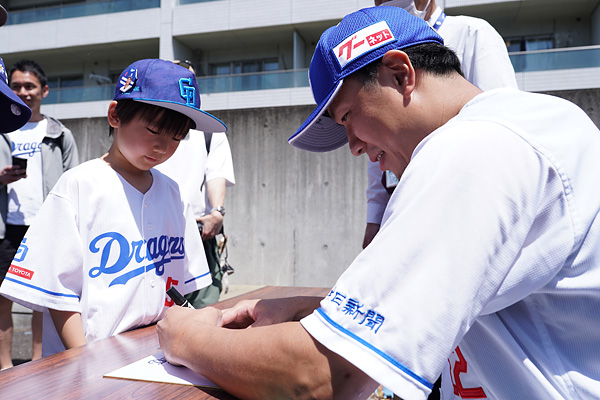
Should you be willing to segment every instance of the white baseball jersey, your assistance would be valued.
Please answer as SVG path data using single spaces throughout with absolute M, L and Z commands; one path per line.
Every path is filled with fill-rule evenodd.
M 505 87 L 517 88 L 515 73 L 509 58 L 505 42 L 495 29 L 486 20 L 467 16 L 450 16 L 442 17 L 443 10 L 439 6 L 429 19 L 428 23 L 433 26 L 438 20 L 443 20 L 438 32 L 444 40 L 444 44 L 455 52 L 460 61 L 465 78 L 476 86 L 483 90 Z M 380 224 L 386 206 L 390 196 L 381 183 L 382 172 L 379 167 L 379 162 L 368 162 L 367 215 L 367 222 Z
M 30 225 L 33 221 L 44 200 L 41 144 L 47 133 L 48 124 L 48 120 L 45 118 L 38 122 L 28 122 L 20 129 L 9 134 L 13 148 L 12 155 L 19 158 L 27 160 L 27 177 L 23 179 L 18 180 L 7 185 L 8 197 L 8 202 L 7 223 L 14 225 Z
M 196 219 L 210 212 L 211 206 L 206 198 L 203 182 L 222 177 L 226 179 L 226 185 L 231 186 L 235 185 L 234 171 L 229 143 L 224 132 L 213 133 L 210 145 L 210 153 L 207 155 L 204 133 L 202 131 L 190 130 L 187 136 L 182 140 L 173 156 L 163 163 L 157 166 L 159 170 L 176 181 L 180 187 L 183 199 L 189 202 Z
M 527 93 L 512 89 L 495 89 L 476 96 L 454 118 L 424 139 L 416 148 L 384 214 L 382 228 L 372 242 L 345 271 L 318 310 L 301 322 L 313 337 L 401 397 L 409 399 L 425 399 L 444 367 L 442 399 L 577 399 L 600 398 L 600 222 L 600 132 L 583 111 L 571 103 L 552 96 Z
M 133 187 L 102 160 L 96 158 L 64 173 L 40 209 L 35 221 L 30 227 L 0 289 L 1 294 L 27 307 L 44 312 L 43 351 L 45 356 L 64 349 L 46 309 L 80 312 L 86 338 L 89 342 L 159 321 L 165 309 L 173 303 L 165 294 L 168 287 L 175 286 L 183 295 L 210 284 L 211 280 L 199 233 L 190 210 L 183 204 L 177 184 L 157 170 L 151 170 L 153 181 L 151 188 L 143 194 Z

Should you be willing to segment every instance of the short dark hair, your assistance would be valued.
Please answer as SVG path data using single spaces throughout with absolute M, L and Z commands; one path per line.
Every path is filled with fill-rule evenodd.
M 460 61 L 454 52 L 447 47 L 436 43 L 423 43 L 402 49 L 408 56 L 412 64 L 415 69 L 422 69 L 429 73 L 440 76 L 447 76 L 453 73 L 457 73 L 464 77 L 461 67 Z M 379 67 L 383 64 L 381 58 L 356 71 L 353 75 L 364 84 L 372 83 L 377 79 Z
M 126 99 L 124 100 L 118 100 L 115 110 L 116 115 L 122 125 L 126 125 L 131 122 L 134 118 L 138 117 L 142 120 L 148 123 L 152 123 L 154 127 L 161 135 L 170 136 L 176 139 L 183 139 L 194 124 L 192 120 L 183 114 L 167 108 L 157 106 L 143 102 Z M 113 135 L 113 128 L 111 127 L 109 135 Z
M 32 60 L 24 59 L 15 63 L 10 69 L 9 78 L 11 78 L 13 73 L 17 70 L 24 73 L 28 72 L 34 74 L 40 82 L 42 88 L 47 85 L 47 78 L 45 73 L 43 69 L 39 64 Z

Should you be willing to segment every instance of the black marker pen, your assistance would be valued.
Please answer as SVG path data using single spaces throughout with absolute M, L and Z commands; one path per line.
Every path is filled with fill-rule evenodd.
M 173 286 L 171 286 L 166 292 L 169 297 L 173 300 L 175 304 L 179 306 L 186 307 L 194 309 L 194 308 L 184 296 Z

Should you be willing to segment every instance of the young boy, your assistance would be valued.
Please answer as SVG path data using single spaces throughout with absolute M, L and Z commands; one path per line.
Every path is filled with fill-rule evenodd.
M 51 192 L 28 231 L 0 289 L 1 294 L 30 308 L 44 312 L 43 352 L 44 356 L 158 321 L 167 307 L 173 304 L 164 292 L 173 285 L 184 295 L 211 283 L 201 240 L 193 216 L 181 199 L 178 184 L 153 168 L 170 157 L 189 129 L 222 130 L 227 128 L 219 120 L 201 110 L 195 76 L 186 69 L 164 60 L 150 59 L 135 62 L 122 72 L 108 111 L 108 121 L 114 136 L 110 150 L 100 158 L 86 162 L 64 174 Z

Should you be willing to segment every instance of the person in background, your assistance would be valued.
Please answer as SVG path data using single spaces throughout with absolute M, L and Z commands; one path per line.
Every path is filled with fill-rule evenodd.
M 0 141 L 0 166 L 4 166 L 0 171 L 0 247 L 4 241 L 6 230 L 6 222 L 8 203 L 7 185 L 25 177 L 25 169 L 21 166 L 12 164 L 12 144 L 6 133 L 14 131 L 25 125 L 31 116 L 31 110 L 9 87 L 4 61 L 0 57 L 0 133 L 3 137 Z M 12 314 L 9 318 L 0 318 L 0 370 L 12 367 L 12 357 L 11 353 L 12 343 Z M 7 22 L 7 12 L 0 4 L 0 27 Z M 0 266 L 0 284 L 6 274 L 9 265 Z
M 442 38 L 427 23 L 396 7 L 372 7 L 349 14 L 320 37 L 308 71 L 316 107 L 288 142 L 297 148 L 317 152 L 331 151 L 347 144 L 352 154 L 379 160 L 382 167 L 402 177 L 385 211 L 380 231 L 338 279 L 327 296 L 248 301 L 223 311 L 212 307 L 196 310 L 173 306 L 157 325 L 159 343 L 168 362 L 192 368 L 238 398 L 249 399 L 300 398 L 333 399 L 365 399 L 380 383 L 404 399 L 425 400 L 442 370 L 442 399 L 600 399 L 600 369 L 597 362 L 600 345 L 600 184 L 600 131 L 582 109 L 562 98 L 505 88 L 483 91 L 464 79 L 456 53 L 444 46 Z
M 12 156 L 20 160 L 26 160 L 26 173 L 23 178 L 8 184 L 8 205 L 6 235 L 0 246 L 0 269 L 8 270 L 28 227 L 32 224 L 44 200 L 63 172 L 79 164 L 77 147 L 71 131 L 59 121 L 41 113 L 42 102 L 49 92 L 46 75 L 41 66 L 32 60 L 20 60 L 12 66 L 9 73 L 9 83 L 12 90 L 32 111 L 29 121 L 21 128 L 7 134 L 12 143 Z M 11 310 L 13 302 L 0 296 L 0 334 L 3 338 L 0 342 L 0 358 L 3 364 L 3 368 L 12 366 L 12 335 L 13 327 Z M 42 356 L 42 314 L 34 311 L 32 317 L 32 361 Z
M 186 299 L 197 309 L 217 302 L 223 289 L 223 282 L 224 272 L 221 267 L 219 250 L 216 236 L 223 232 L 223 222 L 226 211 L 224 206 L 225 202 L 226 188 L 235 184 L 234 172 L 230 147 L 225 132 L 207 132 L 191 129 L 186 137 L 181 140 L 179 146 L 173 156 L 156 168 L 176 181 L 179 185 L 183 199 L 191 205 L 194 214 L 202 237 L 204 248 L 212 278 L 212 284 L 199 290 L 186 295 Z M 188 68 L 191 72 L 196 73 L 190 61 L 174 61 L 175 64 Z
M 509 87 L 518 88 L 513 67 L 510 61 L 505 43 L 499 33 L 485 20 L 468 16 L 447 16 L 441 7 L 436 5 L 435 0 L 375 0 L 375 6 L 392 6 L 404 9 L 412 15 L 425 20 L 436 30 L 444 40 L 444 44 L 455 52 L 460 60 L 464 77 L 470 82 L 482 90 L 486 90 L 503 87 Z M 390 171 L 382 172 L 377 161 L 368 161 L 367 212 L 367 223 L 362 245 L 364 249 L 371 241 L 380 228 L 381 220 L 391 194 L 399 180 Z
M 30 60 L 22 60 L 12 66 L 8 75 L 10 88 L 32 111 L 29 121 L 22 128 L 6 134 L 12 143 L 12 155 L 18 159 L 27 160 L 26 174 L 20 179 L 8 184 L 8 208 L 5 238 L 0 245 L 0 269 L 8 270 L 28 227 L 34 219 L 45 198 L 63 172 L 79 164 L 77 148 L 72 133 L 59 121 L 41 113 L 42 99 L 48 95 L 49 90 L 45 73 L 38 64 Z M 3 368 L 12 366 L 12 336 L 13 327 L 11 310 L 13 303 L 4 297 L 0 297 L 0 356 Z M 41 358 L 42 322 L 42 315 L 34 311 L 32 318 L 32 360 Z
M 69 171 L 62 176 L 42 206 L 34 222 L 29 229 L 0 289 L 0 294 L 29 308 L 44 312 L 43 355 L 48 355 L 156 322 L 173 302 L 165 293 L 169 288 L 175 287 L 185 294 L 210 284 L 211 280 L 197 227 L 190 209 L 182 200 L 177 183 L 153 168 L 170 157 L 191 127 L 226 130 L 223 123 L 200 109 L 200 101 L 195 77 L 186 69 L 164 60 L 147 59 L 135 62 L 126 68 L 120 76 L 107 115 L 113 138 L 110 150 L 100 158 L 88 161 Z

